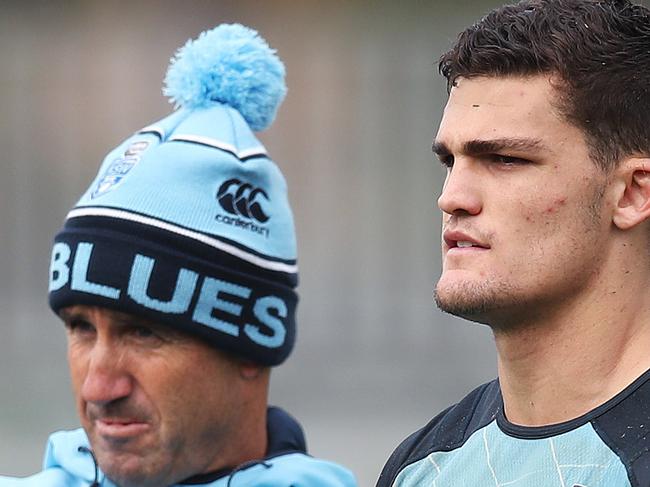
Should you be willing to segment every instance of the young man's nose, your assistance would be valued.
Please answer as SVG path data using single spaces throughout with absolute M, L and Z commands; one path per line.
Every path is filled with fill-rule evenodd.
M 478 174 L 472 168 L 472 164 L 459 159 L 448 172 L 441 194 L 438 200 L 438 207 L 445 213 L 451 215 L 464 214 L 475 215 L 481 212 L 482 206 L 480 195 L 480 182 Z

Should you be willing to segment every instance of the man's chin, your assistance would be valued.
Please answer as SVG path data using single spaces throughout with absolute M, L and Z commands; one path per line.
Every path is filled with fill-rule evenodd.
M 132 456 L 119 455 L 117 456 L 105 453 L 103 454 L 97 452 L 97 459 L 99 466 L 103 473 L 117 485 L 121 487 L 150 487 L 165 485 L 169 485 L 165 481 L 166 476 L 160 469 L 153 465 L 145 459 Z
M 491 311 L 497 310 L 499 300 L 504 296 L 486 283 L 461 282 L 447 283 L 441 279 L 435 289 L 434 296 L 436 304 L 441 311 L 473 321 L 481 323 L 486 323 Z
M 437 284 L 434 294 L 435 302 L 441 311 L 478 323 L 488 325 L 495 331 L 510 331 L 524 322 L 531 312 L 531 301 L 524 299 L 522 292 L 501 282 L 487 281 L 478 282 L 470 281 L 453 281 L 441 279 Z
M 92 450 L 101 471 L 117 485 L 121 487 L 145 487 L 158 485 L 163 485 L 160 481 L 160 477 L 165 475 L 168 462 L 155 458 L 155 453 L 144 437 L 129 440 L 109 438 L 105 438 L 91 433 L 89 437 Z

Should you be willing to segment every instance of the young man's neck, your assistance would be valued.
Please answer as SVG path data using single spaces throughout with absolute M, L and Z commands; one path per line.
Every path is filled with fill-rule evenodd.
M 647 294 L 650 284 L 646 269 L 639 265 L 635 269 L 617 279 L 609 279 L 590 289 L 587 295 L 568 302 L 537 320 L 514 327 L 505 333 L 495 329 L 500 383 L 503 394 L 506 416 L 512 423 L 529 426 L 538 426 L 558 423 L 577 418 L 609 400 L 650 368 L 650 299 Z

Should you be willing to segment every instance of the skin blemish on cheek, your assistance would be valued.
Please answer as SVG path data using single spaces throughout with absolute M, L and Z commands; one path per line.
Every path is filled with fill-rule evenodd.
M 558 209 L 566 204 L 567 197 L 562 197 L 555 200 L 554 200 L 553 204 L 545 210 L 545 213 L 554 213 L 559 210 Z
M 480 106 L 479 104 L 473 104 L 472 107 L 477 108 L 481 107 Z

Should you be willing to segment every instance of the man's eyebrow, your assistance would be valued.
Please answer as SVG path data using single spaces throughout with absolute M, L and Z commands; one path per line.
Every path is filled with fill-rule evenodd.
M 73 308 L 72 310 L 66 309 L 62 309 L 57 313 L 59 318 L 67 328 L 71 324 L 75 322 L 82 321 L 87 321 L 88 319 L 86 314 L 82 311 L 77 310 Z
M 432 145 L 432 151 L 439 156 L 443 156 L 450 155 L 451 151 L 449 149 L 444 143 L 438 141 L 434 141 Z
M 474 140 L 468 141 L 463 144 L 463 153 L 470 155 L 483 154 L 497 152 L 505 150 L 538 150 L 544 148 L 544 144 L 539 139 L 525 138 L 500 138 L 502 139 L 480 140 Z
M 540 139 L 526 138 L 499 138 L 501 139 L 481 140 L 471 140 L 463 143 L 461 153 L 467 155 L 476 155 L 492 153 L 508 150 L 514 150 L 521 151 L 545 149 L 545 146 Z M 439 156 L 445 156 L 453 153 L 444 142 L 434 141 L 432 147 L 433 152 Z
M 58 315 L 61 320 L 66 321 L 70 320 L 79 316 L 79 313 L 75 311 L 71 311 L 67 309 L 63 309 L 59 310 Z

